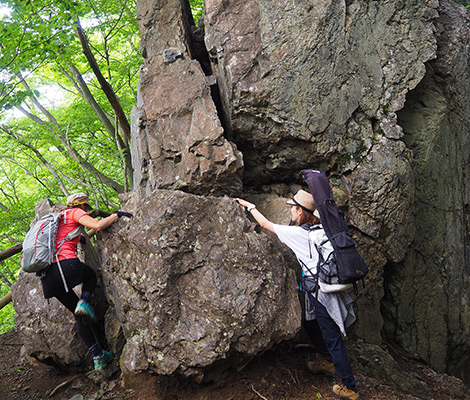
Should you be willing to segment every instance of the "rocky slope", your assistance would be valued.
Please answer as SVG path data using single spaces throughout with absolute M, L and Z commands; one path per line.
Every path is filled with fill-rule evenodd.
M 275 400 L 309 400 L 313 398 L 332 399 L 331 386 L 337 379 L 311 375 L 304 367 L 306 359 L 315 357 L 315 352 L 305 347 L 294 347 L 287 342 L 256 358 L 241 371 L 227 371 L 217 383 L 198 384 L 187 380 L 181 380 L 159 376 L 149 376 L 131 381 L 123 380 L 114 363 L 104 374 L 98 374 L 86 369 L 82 371 L 62 369 L 22 358 L 20 354 L 21 340 L 14 330 L 0 336 L 0 400 L 41 400 L 45 399 L 76 400 L 118 399 L 127 400 L 203 400 L 207 399 L 256 400 L 262 399 Z M 349 353 L 359 356 L 353 359 L 354 367 L 361 372 L 356 374 L 362 398 L 378 400 L 415 400 L 424 399 L 449 400 L 470 398 L 470 391 L 458 379 L 437 373 L 412 356 L 396 349 L 392 352 L 393 358 L 382 351 L 361 351 L 357 344 L 349 343 Z

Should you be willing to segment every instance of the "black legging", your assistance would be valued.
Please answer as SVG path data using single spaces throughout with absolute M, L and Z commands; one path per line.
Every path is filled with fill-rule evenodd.
M 97 343 L 95 336 L 89 324 L 85 323 L 84 319 L 81 317 L 75 316 L 76 321 L 77 325 L 77 329 L 80 336 L 86 345 L 89 349 Z M 79 300 L 79 298 L 72 289 L 67 293 L 62 293 L 55 296 L 67 309 L 74 313 L 76 307 Z
M 96 274 L 92 268 L 82 262 L 77 258 L 60 260 L 60 266 L 64 275 L 68 288 L 68 292 L 66 292 L 57 263 L 53 263 L 48 269 L 45 275 L 41 280 L 45 298 L 55 297 L 69 310 L 74 314 L 75 309 L 79 300 L 72 288 L 82 283 L 82 297 L 87 296 L 87 302 L 95 289 L 97 284 L 97 279 Z M 97 343 L 91 327 L 80 317 L 75 316 L 77 323 L 77 328 L 80 336 L 89 349 Z

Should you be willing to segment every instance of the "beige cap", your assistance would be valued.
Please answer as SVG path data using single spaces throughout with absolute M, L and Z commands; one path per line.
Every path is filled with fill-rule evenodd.
M 82 192 L 80 193 L 73 194 L 67 197 L 67 205 L 68 207 L 72 207 L 84 204 L 85 205 L 85 209 L 92 209 L 92 208 L 89 203 L 89 199 L 87 194 Z
M 292 200 L 287 201 L 287 204 L 291 205 L 300 206 L 300 207 L 316 216 L 317 218 L 321 218 L 319 214 L 312 195 L 304 190 L 299 190 L 294 196 Z

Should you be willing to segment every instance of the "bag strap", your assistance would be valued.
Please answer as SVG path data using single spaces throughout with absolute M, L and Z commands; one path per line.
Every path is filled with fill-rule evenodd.
M 68 294 L 69 290 L 59 259 L 59 253 L 64 243 L 73 239 L 80 235 L 81 231 L 80 226 L 74 229 L 66 235 L 64 239 L 59 242 L 58 243 L 57 249 L 54 254 L 58 268 L 62 281 L 64 285 L 65 292 Z M 66 209 L 58 214 L 63 218 L 63 222 L 65 225 L 67 216 L 67 212 L 71 211 L 71 209 Z
M 58 268 L 59 271 L 61 276 L 62 281 L 64 285 L 65 292 L 68 293 L 69 291 L 69 290 L 64 274 L 59 261 L 58 254 L 56 257 L 56 261 Z
M 311 237 L 311 232 L 315 230 L 321 229 L 321 225 L 320 224 L 312 225 L 307 224 L 303 224 L 303 225 L 299 226 L 308 232 L 308 238 L 309 250 L 310 258 L 314 258 L 312 256 L 311 244 L 310 235 Z
M 339 235 L 340 237 L 340 235 L 345 233 L 349 235 L 349 232 L 347 231 L 341 231 L 337 233 L 330 238 L 325 239 L 322 243 L 321 241 L 321 245 L 325 244 L 326 242 L 331 241 L 333 244 L 333 240 L 335 240 Z

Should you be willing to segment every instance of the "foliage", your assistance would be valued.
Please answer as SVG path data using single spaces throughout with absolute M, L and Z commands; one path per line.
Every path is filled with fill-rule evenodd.
M 49 198 L 53 203 L 64 202 L 67 194 L 85 190 L 95 202 L 95 206 L 105 210 L 119 207 L 118 194 L 127 189 L 130 182 L 128 145 L 125 138 L 116 130 L 114 111 L 82 52 L 82 47 L 75 30 L 80 22 L 98 67 L 117 96 L 126 115 L 135 104 L 139 70 L 141 62 L 138 25 L 135 13 L 135 0 L 86 0 L 81 2 L 66 0 L 37 0 L 30 2 L 19 0 L 0 0 L 0 51 L 2 55 L 0 64 L 0 251 L 21 243 L 34 215 L 34 207 L 39 200 Z M 0 293 L 9 293 L 9 287 L 16 279 L 19 269 L 19 255 L 0 263 Z M 1 331 L 13 327 L 13 309 L 10 305 L 0 310 Z
M 10 330 L 14 329 L 15 325 L 15 323 L 14 319 L 15 313 L 12 305 L 11 303 L 6 306 L 0 311 L 0 334 L 2 334 Z
M 198 21 L 201 16 L 203 16 L 204 12 L 204 0 L 190 0 L 190 4 L 193 18 L 196 24 L 197 25 L 198 25 Z
M 129 184 L 129 175 L 124 162 L 126 142 L 116 131 L 113 110 L 82 53 L 80 41 L 74 30 L 78 21 L 83 26 L 90 46 L 101 71 L 119 97 L 122 107 L 128 116 L 135 103 L 138 73 L 141 62 L 138 27 L 135 15 L 135 2 L 127 0 L 106 1 L 36 0 L 30 3 L 19 0 L 0 0 L 0 5 L 11 11 L 4 15 L 0 32 L 0 46 L 2 54 L 0 76 L 0 142 L 2 150 L 0 157 L 0 230 L 8 234 L 1 239 L 2 249 L 21 241 L 28 221 L 33 218 L 34 203 L 48 196 L 53 202 L 62 201 L 67 194 L 76 191 L 88 191 L 100 207 L 111 208 L 118 206 L 118 192 Z M 92 99 L 108 119 L 109 125 L 105 127 L 90 104 Z M 71 68 L 77 70 L 90 93 L 87 99 Z
M 117 130 L 115 112 L 84 55 L 75 28 L 81 26 L 101 72 L 118 97 L 125 114 L 129 116 L 137 97 L 138 71 L 142 61 L 139 46 L 140 39 L 135 9 L 135 0 L 36 0 L 32 1 L 14 0 L 0 0 L 0 108 L 0 251 L 22 242 L 24 236 L 34 215 L 34 207 L 40 199 L 49 198 L 53 203 L 64 202 L 67 194 L 79 191 L 87 191 L 97 207 L 107 210 L 119 207 L 118 194 L 132 183 L 127 139 Z M 19 272 L 19 255 L 0 263 L 0 293 L 8 293 Z M 0 333 L 12 328 L 14 311 L 11 304 L 0 310 Z M 204 0 L 189 0 L 195 23 L 203 13 Z

